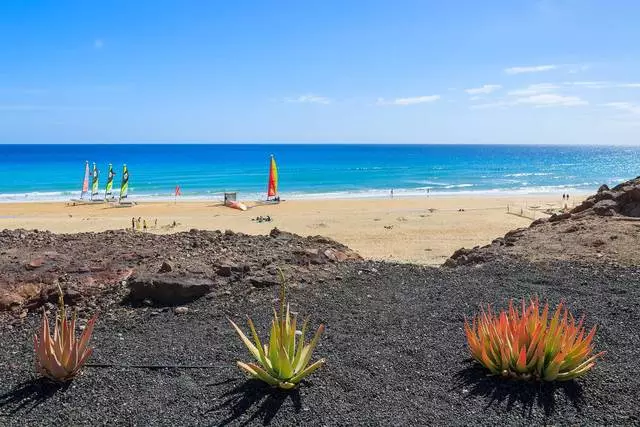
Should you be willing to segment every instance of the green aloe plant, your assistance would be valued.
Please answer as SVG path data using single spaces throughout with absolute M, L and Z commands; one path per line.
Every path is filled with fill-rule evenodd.
M 238 360 L 237 365 L 250 376 L 282 389 L 292 389 L 303 379 L 325 364 L 324 358 L 309 364 L 313 352 L 324 330 L 324 325 L 321 324 L 310 342 L 305 345 L 305 338 L 308 322 L 308 317 L 304 320 L 301 332 L 297 328 L 297 315 L 291 313 L 289 305 L 286 301 L 286 282 L 282 271 L 278 270 L 281 282 L 279 314 L 274 308 L 274 317 L 272 321 L 268 344 L 262 344 L 252 320 L 248 316 L 248 322 L 254 342 L 250 340 L 234 322 L 229 319 L 233 327 L 258 363 L 245 363 Z

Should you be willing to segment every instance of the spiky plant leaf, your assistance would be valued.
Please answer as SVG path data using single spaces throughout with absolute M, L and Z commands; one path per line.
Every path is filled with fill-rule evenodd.
M 281 270 L 279 270 L 281 282 L 279 311 L 274 310 L 268 343 L 262 343 L 256 331 L 253 322 L 249 317 L 248 321 L 255 344 L 251 342 L 238 326 L 229 319 L 234 329 L 258 363 L 246 363 L 238 361 L 238 366 L 250 376 L 282 389 L 292 389 L 302 380 L 311 374 L 325 363 L 324 359 L 319 360 L 309 366 L 310 359 L 324 329 L 324 325 L 321 324 L 309 344 L 305 343 L 305 336 L 308 322 L 308 318 L 303 322 L 302 332 L 296 330 L 297 322 L 297 315 L 291 313 L 290 308 L 286 301 L 286 282 Z
M 469 348 L 473 357 L 493 374 L 522 379 L 535 379 L 547 381 L 567 380 L 579 377 L 587 373 L 595 364 L 596 359 L 602 356 L 604 352 L 593 354 L 593 341 L 596 331 L 595 325 L 586 336 L 582 318 L 578 323 L 566 308 L 560 303 L 550 320 L 548 303 L 541 311 L 538 299 L 531 299 L 528 306 L 523 299 L 520 312 L 510 300 L 508 309 L 501 311 L 496 317 L 490 305 L 470 322 L 465 320 L 465 332 Z
M 92 353 L 92 349 L 88 347 L 97 317 L 97 313 L 90 319 L 78 340 L 75 333 L 76 325 L 76 315 L 75 311 L 70 321 L 67 317 L 62 290 L 58 284 L 59 296 L 59 312 L 56 316 L 53 337 L 50 332 L 48 315 L 44 311 L 39 335 L 34 335 L 35 365 L 37 372 L 50 379 L 59 382 L 71 381 L 78 373 Z

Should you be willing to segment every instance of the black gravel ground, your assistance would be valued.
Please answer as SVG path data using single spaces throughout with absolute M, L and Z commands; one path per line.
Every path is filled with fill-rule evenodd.
M 66 389 L 57 389 L 33 378 L 32 336 L 39 319 L 30 315 L 23 326 L 10 329 L 0 325 L 0 425 L 14 426 L 65 425 L 114 425 L 165 426 L 270 424 L 275 425 L 543 425 L 638 425 L 640 421 L 640 333 L 640 268 L 585 267 L 575 264 L 489 264 L 452 270 L 368 262 L 341 265 L 340 279 L 292 288 L 291 301 L 299 312 L 314 314 L 314 326 L 323 321 L 328 328 L 314 358 L 325 357 L 328 363 L 297 390 L 288 393 L 271 390 L 245 378 L 235 365 L 235 359 L 250 360 L 247 352 L 230 327 L 225 316 L 241 321 L 243 316 L 250 313 L 264 335 L 277 289 L 261 289 L 244 296 L 224 295 L 191 303 L 188 314 L 176 315 L 170 310 L 152 316 L 151 308 L 118 307 L 113 316 L 103 315 L 96 328 L 92 362 L 131 365 L 208 365 L 208 369 L 89 368 Z M 469 359 L 462 327 L 464 316 L 473 316 L 479 305 L 491 302 L 503 308 L 510 297 L 518 298 L 534 294 L 555 304 L 564 299 L 575 314 L 587 316 L 587 325 L 600 324 L 595 349 L 608 351 L 604 359 L 583 379 L 555 386 L 505 381 L 488 377 Z

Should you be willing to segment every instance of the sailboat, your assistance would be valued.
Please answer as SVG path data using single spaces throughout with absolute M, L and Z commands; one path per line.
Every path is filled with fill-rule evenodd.
M 98 171 L 96 163 L 95 162 L 93 163 L 92 180 L 91 193 L 91 197 L 90 197 L 92 202 L 102 202 L 103 200 L 96 197 L 99 193 L 98 189 L 99 185 L 99 171 Z
M 270 161 L 270 165 L 268 181 L 267 190 L 267 202 L 274 203 L 280 203 L 280 198 L 278 194 L 278 171 L 274 155 L 271 155 Z
M 84 196 L 88 193 L 89 185 L 89 161 L 85 161 L 85 170 L 82 187 L 80 198 L 80 199 L 84 199 Z
M 106 182 L 105 193 L 105 197 L 104 195 L 105 200 L 113 199 L 112 186 L 113 188 L 113 182 L 115 175 L 112 164 L 110 163 L 108 167 L 107 184 Z
M 89 190 L 89 163 L 88 159 L 85 163 L 85 168 L 80 197 L 79 199 L 71 199 L 71 202 L 78 203 L 88 203 L 87 199 L 84 198 L 88 194 Z
M 130 207 L 136 204 L 135 202 L 124 200 L 128 197 L 129 177 L 129 172 L 126 164 L 124 163 L 123 168 L 120 191 L 118 202 L 118 207 Z

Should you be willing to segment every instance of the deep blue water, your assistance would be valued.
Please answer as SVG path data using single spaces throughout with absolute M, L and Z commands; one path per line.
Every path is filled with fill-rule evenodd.
M 640 175 L 640 147 L 473 145 L 0 145 L 0 201 L 51 200 L 65 200 L 80 194 L 85 159 L 97 163 L 101 172 L 100 187 L 103 192 L 108 162 L 113 164 L 117 173 L 114 188 L 119 186 L 122 164 L 126 162 L 130 171 L 130 198 L 169 198 L 178 183 L 186 198 L 218 198 L 222 191 L 239 191 L 243 200 L 264 198 L 267 182 L 269 155 L 274 154 L 278 162 L 280 178 L 280 192 L 284 198 L 323 197 L 371 197 L 388 195 L 391 188 L 396 195 L 424 195 L 428 189 L 433 194 L 469 192 L 501 192 L 524 193 L 579 191 L 593 191 L 602 183 L 611 184 Z

